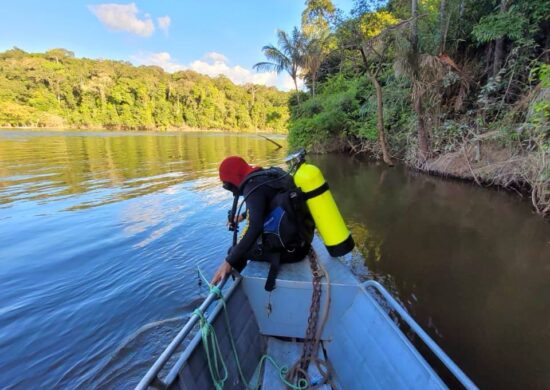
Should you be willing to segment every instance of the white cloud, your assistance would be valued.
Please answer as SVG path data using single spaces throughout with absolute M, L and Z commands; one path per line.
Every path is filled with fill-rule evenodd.
M 139 10 L 135 3 L 123 4 L 112 4 L 101 4 L 87 6 L 90 10 L 99 20 L 103 24 L 109 28 L 116 31 L 123 31 L 145 37 L 151 36 L 154 31 L 154 25 L 149 15 L 146 14 L 143 19 L 138 18 Z
M 168 16 L 161 16 L 163 17 L 158 17 L 157 20 L 158 27 L 162 30 L 167 34 L 170 26 L 171 24 L 171 18 Z
M 213 52 L 207 52 L 204 57 L 204 59 L 208 61 L 212 61 L 215 63 L 221 62 L 222 63 L 228 63 L 229 61 L 227 57 L 220 53 L 212 51 Z
M 153 65 L 158 66 L 169 72 L 174 72 L 184 70 L 186 69 L 186 67 L 177 63 L 172 60 L 171 55 L 167 52 L 160 52 L 156 53 L 149 53 L 147 54 L 141 53 L 132 57 L 133 61 L 140 65 Z
M 169 72 L 173 72 L 181 70 L 192 70 L 202 74 L 214 77 L 219 75 L 223 75 L 227 77 L 236 84 L 242 84 L 251 83 L 277 87 L 283 90 L 289 90 L 294 89 L 294 83 L 288 74 L 284 73 L 278 74 L 275 72 L 265 72 L 257 73 L 251 70 L 238 65 L 231 66 L 227 57 L 220 53 L 214 52 L 210 52 L 206 53 L 203 59 L 193 61 L 187 65 L 180 64 L 172 59 L 171 55 L 167 52 L 160 52 L 158 53 L 142 53 L 131 58 L 138 64 L 145 65 L 155 65 L 161 67 Z M 300 79 L 297 86 L 302 89 L 303 83 Z

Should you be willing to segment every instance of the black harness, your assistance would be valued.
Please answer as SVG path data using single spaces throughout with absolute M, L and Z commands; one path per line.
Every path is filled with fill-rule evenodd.
M 237 193 L 234 197 L 232 208 L 229 217 L 231 221 L 235 221 L 235 216 L 240 214 L 243 205 L 246 201 L 247 198 L 259 188 L 264 185 L 283 179 L 289 175 L 288 171 L 281 174 L 281 170 L 277 170 L 274 168 L 270 168 L 270 169 L 254 172 L 248 175 L 240 185 Z M 281 253 L 277 251 L 269 252 L 267 260 L 269 261 L 270 266 L 265 286 L 265 291 L 272 291 L 275 287 L 276 278 L 280 268 L 281 257 Z M 252 179 L 263 176 L 273 177 L 271 179 L 258 184 L 250 190 L 239 205 L 238 204 L 239 197 L 243 194 L 244 188 Z M 238 235 L 238 220 L 236 220 L 233 232 L 233 246 L 237 245 Z
M 231 211 L 229 217 L 229 221 L 234 221 L 236 215 L 240 215 L 242 207 L 246 201 L 247 198 L 260 187 L 269 183 L 277 181 L 282 179 L 289 175 L 288 171 L 282 175 L 278 172 L 274 171 L 272 167 L 270 169 L 254 172 L 248 175 L 243 181 L 238 188 L 238 191 L 234 198 Z M 272 179 L 264 182 L 260 183 L 251 189 L 238 206 L 239 197 L 243 194 L 244 188 L 250 180 L 260 176 L 265 176 L 272 177 Z M 238 233 L 238 220 L 235 224 L 235 227 L 233 231 L 233 245 L 237 245 Z

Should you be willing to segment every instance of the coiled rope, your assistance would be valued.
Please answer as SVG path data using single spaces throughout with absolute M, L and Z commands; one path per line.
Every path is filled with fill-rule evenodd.
M 224 384 L 228 377 L 227 367 L 220 349 L 215 330 L 207 320 L 204 314 L 201 310 L 197 309 L 192 314 L 199 316 L 199 325 L 204 349 L 206 353 L 210 374 L 215 387 L 218 390 L 223 389 Z M 249 384 L 243 373 L 234 340 L 231 328 L 225 300 L 220 288 L 209 283 L 200 269 L 198 267 L 198 273 L 203 282 L 208 286 L 210 293 L 214 294 L 221 300 L 224 314 L 225 323 L 227 328 L 231 346 L 241 381 L 247 390 L 258 390 L 261 384 L 259 380 L 255 385 Z M 265 354 L 261 357 L 253 376 L 254 378 L 258 372 L 261 372 L 267 361 L 278 370 L 280 380 L 289 388 L 293 390 L 304 390 L 310 387 L 307 379 L 299 378 L 295 384 L 286 379 L 288 372 L 288 367 L 279 365 L 271 356 Z

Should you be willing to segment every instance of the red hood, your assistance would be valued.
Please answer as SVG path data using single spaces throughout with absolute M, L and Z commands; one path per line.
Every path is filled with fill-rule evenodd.
M 262 168 L 249 165 L 244 159 L 238 156 L 231 156 L 224 159 L 220 165 L 219 170 L 219 174 L 221 182 L 228 182 L 238 187 L 240 186 L 246 176 L 251 173 Z

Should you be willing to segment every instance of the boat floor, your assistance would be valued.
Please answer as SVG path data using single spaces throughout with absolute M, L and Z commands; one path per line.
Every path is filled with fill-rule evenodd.
M 289 370 L 299 360 L 303 349 L 303 342 L 291 341 L 286 341 L 279 338 L 271 337 L 267 337 L 267 354 L 273 358 L 281 367 L 286 366 Z M 273 365 L 268 362 L 266 362 L 262 384 L 262 390 L 282 390 L 287 389 L 280 378 L 278 369 Z M 315 364 L 310 364 L 308 371 L 308 375 L 313 383 L 322 378 L 322 376 Z M 318 351 L 318 358 L 324 361 L 324 357 L 322 345 L 320 345 Z M 330 385 L 322 385 L 317 389 L 331 389 Z

